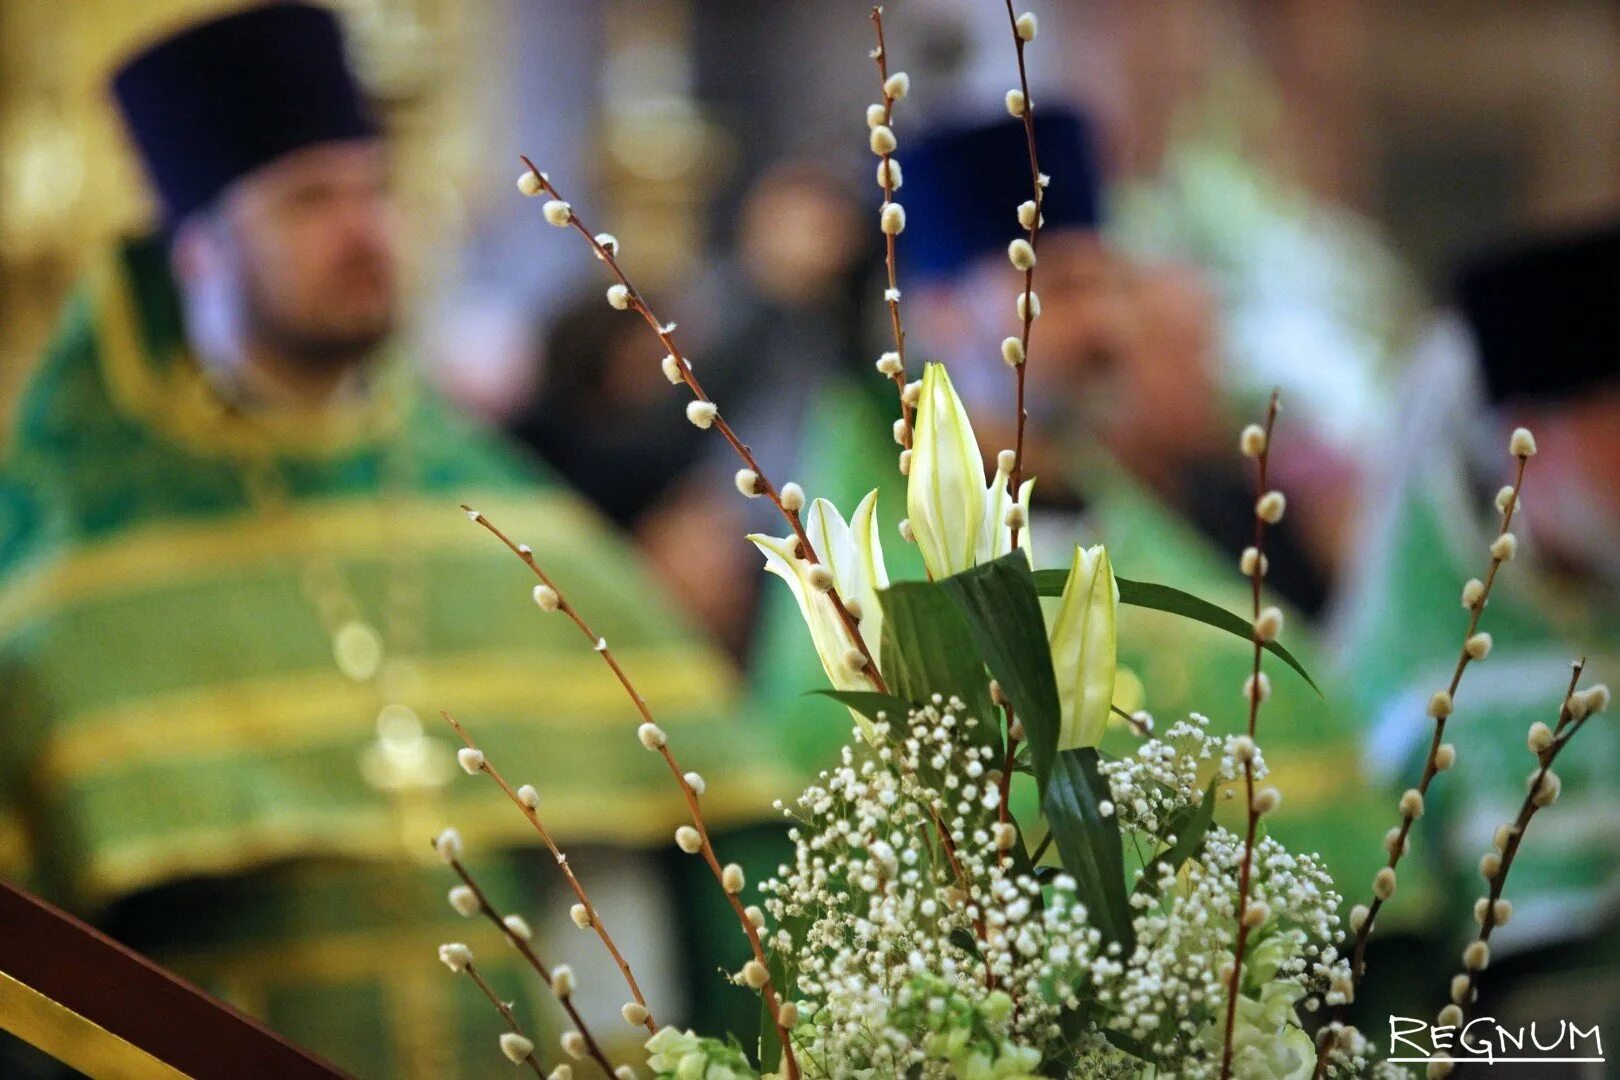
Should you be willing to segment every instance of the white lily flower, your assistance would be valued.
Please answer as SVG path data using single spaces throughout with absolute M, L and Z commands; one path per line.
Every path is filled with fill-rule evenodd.
M 857 618 L 862 639 L 874 659 L 878 656 L 883 616 L 877 593 L 889 584 L 879 539 L 875 509 L 877 496 L 875 489 L 862 500 L 849 522 L 826 499 L 815 499 L 805 515 L 806 534 L 823 565 L 832 572 L 837 593 Z M 871 681 L 843 659 L 852 643 L 828 593 L 816 588 L 810 579 L 811 563 L 795 555 L 795 537 L 778 538 L 755 534 L 747 536 L 766 557 L 766 570 L 784 580 L 792 589 L 830 682 L 839 690 L 871 690 Z
M 987 486 L 984 464 L 968 415 L 942 364 L 926 364 L 914 422 L 913 450 L 907 487 L 908 521 L 931 578 L 937 580 L 1008 553 L 1011 549 L 1011 532 L 1006 520 L 1011 501 L 1007 474 L 999 470 Z M 1029 553 L 1028 506 L 1033 481 L 1025 481 L 1017 492 L 1025 523 L 1020 529 L 1020 548 Z
M 1116 676 L 1116 621 L 1119 591 L 1105 547 L 1098 545 L 1086 550 L 1077 546 L 1049 641 L 1062 711 L 1058 750 L 1098 745 L 1106 727 L 1114 695 Z

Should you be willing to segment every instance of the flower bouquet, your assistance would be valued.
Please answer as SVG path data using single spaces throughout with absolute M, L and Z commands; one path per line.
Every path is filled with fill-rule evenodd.
M 1508 447 L 1517 475 L 1496 499 L 1501 521 L 1484 576 L 1463 587 L 1464 628 L 1454 677 L 1429 703 L 1433 740 L 1420 781 L 1401 798 L 1369 900 L 1340 917 L 1342 893 L 1314 854 L 1290 851 L 1265 829 L 1283 794 L 1268 784 L 1261 720 L 1273 664 L 1310 679 L 1282 642 L 1283 615 L 1265 600 L 1267 530 L 1285 515 L 1286 497 L 1267 481 L 1278 400 L 1237 439 L 1254 472 L 1254 538 L 1237 567 L 1251 584 L 1252 609 L 1241 617 L 1168 585 L 1119 578 L 1105 547 L 1076 548 L 1059 568 L 1036 569 L 1023 449 L 1025 373 L 1040 309 L 1036 283 L 1044 191 L 1024 60 L 1039 26 L 1007 5 L 1019 83 L 1005 98 L 1029 138 L 1030 198 L 1009 210 L 1009 259 L 1024 277 L 1002 352 L 1018 391 L 1017 440 L 987 470 L 969 416 L 942 365 L 908 363 L 895 251 L 905 225 L 894 119 L 910 80 L 889 68 L 880 9 L 872 11 L 880 100 L 868 108 L 869 144 L 877 159 L 893 346 L 875 365 L 897 390 L 895 430 L 908 515 L 894 541 L 919 547 L 928 580 L 890 582 L 872 492 L 849 515 L 791 483 L 775 484 L 702 386 L 674 335 L 624 272 L 617 238 L 587 228 L 547 175 L 524 158 L 521 192 L 544 197 L 544 219 L 583 237 L 613 278 L 606 301 L 641 316 L 663 347 L 662 373 L 689 394 L 686 416 L 737 451 L 739 494 L 769 500 L 787 525 L 786 535 L 749 537 L 795 597 L 836 699 L 854 718 L 851 740 L 813 785 L 779 808 L 791 822 L 792 861 L 754 887 L 716 848 L 704 818 L 705 778 L 685 770 L 629 673 L 534 553 L 473 508 L 467 512 L 530 569 L 536 606 L 573 622 L 619 681 L 639 716 L 638 740 L 664 759 L 691 813 L 672 839 L 713 871 L 752 956 L 731 978 L 760 997 L 760 1032 L 744 1041 L 659 1026 L 628 961 L 541 817 L 538 791 L 509 783 L 457 720 L 462 768 L 495 781 L 538 831 L 575 897 L 572 921 L 601 940 L 624 978 L 623 1021 L 646 1029 L 645 1062 L 612 1061 L 576 1008 L 573 970 L 544 962 L 521 915 L 503 915 L 464 868 L 460 836 L 448 829 L 433 843 L 460 881 L 449 896 L 458 912 L 492 920 L 560 1002 L 572 1025 L 556 1048 L 538 1048 L 460 943 L 440 946 L 442 961 L 477 984 L 506 1021 L 498 1046 L 510 1061 L 561 1080 L 589 1061 L 605 1075 L 676 1077 L 1306 1077 L 1406 1074 L 1342 1018 L 1365 974 L 1365 949 L 1431 784 L 1457 760 L 1444 731 L 1464 672 L 1491 650 L 1480 623 L 1495 577 L 1516 551 L 1511 525 L 1534 439 L 1520 428 Z M 1197 713 L 1158 730 L 1151 716 L 1115 707 L 1116 612 L 1122 603 L 1170 612 L 1236 635 L 1252 653 L 1243 722 L 1228 733 Z M 1554 759 L 1609 696 L 1602 687 L 1580 690 L 1578 663 L 1552 725 L 1537 723 L 1528 736 L 1535 763 L 1521 812 L 1483 858 L 1478 938 L 1466 947 L 1437 1024 L 1460 1026 L 1488 961 L 1490 933 L 1512 915 L 1502 886 L 1532 817 L 1559 795 Z M 1110 759 L 1097 748 L 1114 712 L 1140 739 L 1132 755 Z M 1012 811 L 1014 781 L 1033 787 L 1038 814 L 1019 820 Z M 1213 820 L 1221 799 L 1239 803 L 1230 826 Z M 1430 1076 L 1451 1071 L 1443 1054 L 1427 1064 Z

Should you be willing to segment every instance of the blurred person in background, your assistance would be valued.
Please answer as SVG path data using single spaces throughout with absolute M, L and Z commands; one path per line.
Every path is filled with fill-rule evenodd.
M 495 933 L 455 917 L 444 897 L 453 879 L 428 844 L 447 822 L 466 828 L 469 863 L 497 904 L 574 935 L 560 881 L 529 825 L 489 781 L 461 776 L 437 708 L 458 711 L 494 761 L 541 790 L 548 824 L 564 840 L 653 999 L 673 1021 L 686 948 L 712 958 L 728 908 L 696 859 L 636 851 L 666 842 L 687 811 L 662 762 L 636 744 L 631 704 L 572 626 L 535 610 L 519 562 L 455 508 L 464 499 L 531 544 L 573 600 L 599 622 L 695 768 L 711 779 L 705 813 L 722 825 L 757 820 L 782 788 L 747 731 L 723 719 L 733 668 L 692 632 L 628 549 L 573 492 L 449 411 L 417 381 L 391 339 L 399 318 L 398 255 L 384 144 L 349 71 L 333 14 L 303 3 L 274 3 L 188 27 L 142 51 L 119 70 L 113 87 L 163 207 L 162 231 L 104 252 L 26 390 L 0 466 L 0 653 L 8 693 L 0 717 L 0 868 L 359 1076 L 440 1078 L 494 1069 L 499 1019 L 433 959 L 439 941 L 466 940 L 495 984 L 547 1038 L 566 1021 Z M 569 959 L 602 987 L 618 977 L 594 942 L 578 935 Z M 639 1042 L 608 1007 L 597 1028 Z M 687 969 L 694 987 L 715 987 L 712 971 Z M 741 836 L 727 855 L 750 862 Z
M 1051 104 L 1035 114 L 1041 170 L 1050 174 L 1036 283 L 1043 309 L 1031 336 L 1025 476 L 1035 478 L 1035 566 L 1067 566 L 1075 542 L 1106 542 L 1119 575 L 1173 585 L 1240 613 L 1248 608 L 1248 585 L 1237 569 L 1238 552 L 1253 538 L 1218 528 L 1221 520 L 1252 522 L 1253 490 L 1244 484 L 1234 422 L 1211 385 L 1210 358 L 1216 315 L 1194 272 L 1133 262 L 1113 249 L 1100 234 L 1102 172 L 1086 118 Z M 926 360 L 943 360 L 971 409 L 986 458 L 1012 443 L 1014 376 L 1001 361 L 1000 340 L 1017 331 L 1013 301 L 1024 279 L 1007 261 L 1006 243 L 1018 233 L 1014 209 L 1030 195 L 1029 160 L 1020 122 L 952 123 L 900 147 L 908 223 L 898 242 L 911 378 Z M 1279 824 L 1297 844 L 1324 852 L 1335 874 L 1373 873 L 1378 848 L 1337 836 L 1342 815 L 1370 796 L 1354 772 L 1357 737 L 1345 714 L 1287 671 L 1273 667 L 1268 741 L 1288 770 Z M 868 368 L 856 378 L 828 384 L 808 403 L 802 482 L 809 495 L 829 498 L 847 515 L 879 477 L 878 508 L 890 580 L 923 577 L 919 556 L 895 531 L 907 502 L 890 427 L 898 412 L 894 386 Z M 1234 730 L 1242 721 L 1242 686 L 1253 661 L 1241 642 L 1211 649 L 1191 644 L 1216 631 L 1177 617 L 1127 607 L 1121 616 L 1117 705 L 1128 711 L 1145 707 L 1169 723 L 1193 709 L 1210 714 L 1217 730 Z M 751 670 L 755 695 L 768 702 L 785 748 L 809 762 L 848 733 L 837 707 L 799 694 L 822 684 L 822 673 L 791 597 L 781 589 L 767 592 Z M 1218 498 L 1214 487 L 1201 491 L 1198 475 L 1218 475 L 1233 504 L 1230 519 L 1213 507 L 1209 532 L 1150 486 L 1157 480 L 1173 495 Z M 1286 643 L 1319 678 L 1323 673 L 1310 634 L 1292 620 Z M 1290 559 L 1286 527 L 1271 562 L 1275 579 Z M 1121 722 L 1106 745 L 1127 752 L 1133 737 Z
M 1538 445 L 1513 522 L 1518 554 L 1498 574 L 1480 624 L 1493 639 L 1488 657 L 1465 673 L 1456 702 L 1458 765 L 1435 784 L 1413 838 L 1414 856 L 1401 863 L 1401 895 L 1372 941 L 1383 951 L 1372 963 L 1410 963 L 1414 971 L 1446 969 L 1463 934 L 1473 935 L 1473 902 L 1485 891 L 1476 868 L 1498 825 L 1514 820 L 1535 760 L 1526 750 L 1526 730 L 1537 719 L 1554 726 L 1573 658 L 1586 657 L 1585 685 L 1614 680 L 1620 661 L 1620 220 L 1605 225 L 1506 245 L 1465 262 L 1456 276 L 1455 307 L 1436 318 L 1408 370 L 1369 482 L 1355 574 L 1342 616 L 1344 682 L 1372 718 L 1365 749 L 1370 775 L 1381 781 L 1390 804 L 1419 775 L 1429 746 L 1428 697 L 1450 681 L 1468 614 L 1459 608 L 1461 582 L 1483 575 L 1500 522 L 1495 494 L 1514 478 L 1507 433 L 1517 425 L 1530 426 Z M 1513 920 L 1492 934 L 1492 993 L 1480 1011 L 1521 1022 L 1533 1019 L 1620 1025 L 1620 855 L 1613 843 L 1620 824 L 1620 734 L 1606 716 L 1583 730 L 1581 752 L 1559 757 L 1562 794 L 1518 854 L 1505 895 L 1514 903 Z M 1433 1000 L 1433 985 L 1416 981 L 1409 1009 Z

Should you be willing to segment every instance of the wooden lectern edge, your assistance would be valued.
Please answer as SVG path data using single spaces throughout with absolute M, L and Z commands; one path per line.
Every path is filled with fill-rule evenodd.
M 184 1076 L 202 1080 L 241 1076 L 251 1067 L 252 1073 L 292 1080 L 333 1080 L 346 1074 L 77 919 L 6 882 L 0 880 L 0 972 L 83 1021 Z

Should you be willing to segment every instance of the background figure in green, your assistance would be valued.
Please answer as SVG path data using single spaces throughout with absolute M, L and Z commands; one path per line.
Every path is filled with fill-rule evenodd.
M 1050 104 L 1035 122 L 1042 170 L 1050 174 L 1037 284 L 1043 310 L 1031 337 L 1025 475 L 1035 477 L 1034 558 L 1036 568 L 1067 567 L 1074 543 L 1106 543 L 1119 576 L 1174 585 L 1241 614 L 1251 601 L 1237 558 L 1250 536 L 1227 521 L 1252 529 L 1252 488 L 1215 467 L 1197 479 L 1183 469 L 1228 461 L 1241 478 L 1235 421 L 1222 410 L 1205 343 L 1212 319 L 1206 299 L 1186 271 L 1131 265 L 1101 239 L 1100 170 L 1086 119 Z M 1013 442 L 1013 377 L 1003 364 L 998 343 L 1017 329 L 1013 301 L 1023 278 L 1007 264 L 1006 245 L 1016 233 L 1015 208 L 1030 196 L 1028 158 L 1021 124 L 1005 120 L 943 127 L 903 146 L 907 227 L 898 242 L 910 378 L 920 374 L 923 360 L 943 360 L 971 409 L 987 460 Z M 1343 820 L 1378 820 L 1383 800 L 1359 781 L 1358 736 L 1344 693 L 1328 682 L 1310 631 L 1289 601 L 1312 602 L 1321 590 L 1285 522 L 1272 555 L 1272 580 L 1291 615 L 1284 641 L 1323 685 L 1322 697 L 1280 664 L 1270 667 L 1274 695 L 1265 712 L 1262 744 L 1284 801 L 1275 826 L 1296 847 L 1321 851 L 1339 881 L 1368 881 L 1381 858 L 1377 834 L 1345 835 Z M 921 559 L 897 532 L 906 496 L 889 427 L 899 414 L 893 385 L 875 374 L 828 385 L 811 403 L 802 479 L 809 495 L 827 497 L 847 514 L 875 482 L 890 580 L 922 577 Z M 1241 690 L 1253 658 L 1242 642 L 1178 617 L 1127 607 L 1120 610 L 1118 705 L 1148 709 L 1164 726 L 1194 710 L 1208 715 L 1216 731 L 1236 731 L 1247 716 Z M 787 590 L 767 590 L 751 685 L 803 765 L 813 767 L 850 733 L 844 710 L 806 692 L 824 685 L 824 676 Z M 1102 747 L 1107 753 L 1128 754 L 1137 740 L 1117 717 Z M 1174 507 L 1160 493 L 1189 489 L 1206 509 Z M 1287 456 L 1290 434 L 1284 423 L 1277 437 L 1278 455 Z
M 1343 615 L 1345 680 L 1373 720 L 1364 748 L 1369 767 L 1391 800 L 1419 776 L 1429 740 L 1425 701 L 1450 680 L 1468 615 L 1460 606 L 1460 584 L 1483 574 L 1500 518 L 1493 497 L 1512 477 L 1506 435 L 1514 425 L 1530 425 L 1539 443 L 1512 526 L 1520 541 L 1517 556 L 1500 570 L 1480 626 L 1494 637 L 1489 658 L 1465 673 L 1448 733 L 1456 732 L 1457 768 L 1436 780 L 1401 871 L 1401 896 L 1391 911 L 1431 917 L 1414 928 L 1427 936 L 1383 950 L 1388 962 L 1452 963 L 1458 944 L 1473 934 L 1472 903 L 1484 892 L 1477 868 L 1497 826 L 1513 819 L 1534 763 L 1524 741 L 1531 722 L 1555 723 L 1571 660 L 1584 655 L 1588 682 L 1613 682 L 1620 657 L 1620 225 L 1524 243 L 1473 259 L 1459 273 L 1455 309 L 1438 320 L 1415 357 L 1372 482 L 1361 566 Z M 1620 1025 L 1613 940 L 1620 887 L 1620 854 L 1613 843 L 1620 820 L 1620 736 L 1612 724 L 1597 724 L 1582 736 L 1582 753 L 1559 758 L 1563 792 L 1554 808 L 1536 820 L 1506 886 L 1515 914 L 1491 939 L 1493 976 L 1484 985 L 1505 995 L 1480 1012 Z M 1408 866 L 1440 871 L 1421 895 L 1408 896 Z M 1418 985 L 1428 1001 L 1443 987 Z
M 597 1031 L 624 1044 L 640 1041 L 617 1017 L 616 975 L 595 940 L 571 927 L 560 879 L 529 825 L 486 779 L 461 776 L 439 708 L 453 710 L 515 782 L 530 782 L 664 1020 L 681 1020 L 683 949 L 726 962 L 709 940 L 731 915 L 696 860 L 676 856 L 667 841 L 687 811 L 661 760 L 640 748 L 630 701 L 570 623 L 536 611 L 522 565 L 456 508 L 469 501 L 533 548 L 604 633 L 682 749 L 682 762 L 708 777 L 707 816 L 724 827 L 759 821 L 789 788 L 764 765 L 770 755 L 733 721 L 728 662 L 688 631 L 629 552 L 574 495 L 444 408 L 386 346 L 397 319 L 396 254 L 383 146 L 349 74 L 331 13 L 301 4 L 273 4 L 196 26 L 155 45 L 123 67 L 114 84 L 165 211 L 163 234 L 109 250 L 76 297 L 22 401 L 0 470 L 0 653 L 7 691 L 0 715 L 0 868 L 360 1076 L 478 1076 L 498 1067 L 499 1018 L 434 958 L 438 942 L 468 941 L 503 994 L 523 1002 L 541 1036 L 555 1034 L 562 1014 L 487 927 L 458 919 L 444 900 L 452 879 L 428 845 L 447 823 L 462 828 L 471 864 L 496 903 L 524 915 L 592 987 Z M 692 971 L 695 985 L 728 993 L 708 966 Z

